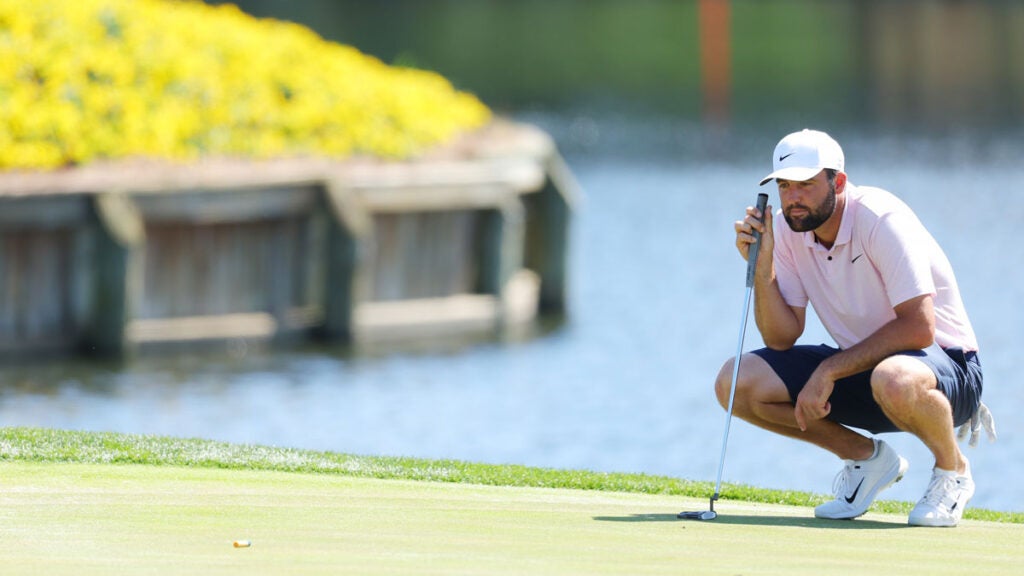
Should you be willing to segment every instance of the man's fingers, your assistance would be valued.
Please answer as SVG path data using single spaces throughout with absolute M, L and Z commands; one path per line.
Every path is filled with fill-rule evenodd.
M 797 424 L 801 431 L 807 431 L 807 420 L 819 420 L 828 416 L 831 411 L 831 403 L 827 401 L 820 409 L 812 405 L 801 405 L 798 401 L 794 409 L 794 414 Z
M 736 221 L 734 226 L 736 233 L 736 245 L 744 259 L 749 259 L 750 247 L 755 241 L 751 224 L 746 220 L 742 221 Z
M 756 209 L 752 209 L 748 214 L 746 221 L 749 225 L 752 230 L 756 230 L 763 234 L 766 230 L 764 221 L 760 217 Z
M 759 233 L 762 238 L 766 235 L 772 234 L 771 207 L 767 206 L 763 214 L 758 211 L 755 207 L 747 207 L 745 219 L 734 222 L 734 229 L 736 233 L 736 245 L 741 254 L 745 259 L 749 260 L 750 247 L 758 240 L 754 237 L 755 232 Z M 762 242 L 762 247 L 765 243 L 766 242 Z

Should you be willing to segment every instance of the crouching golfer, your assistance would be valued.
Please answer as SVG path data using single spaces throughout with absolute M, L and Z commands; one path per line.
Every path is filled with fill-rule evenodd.
M 817 518 L 850 519 L 863 515 L 880 491 L 901 479 L 909 464 L 882 440 L 863 435 L 855 429 L 878 433 L 904 431 L 916 435 L 935 456 L 931 482 L 908 518 L 911 525 L 956 526 L 975 489 L 969 463 L 957 444 L 955 427 L 977 418 L 982 391 L 982 374 L 977 345 L 951 266 L 942 250 L 908 206 L 884 189 L 854 186 L 844 171 L 844 155 L 839 144 L 824 132 L 805 130 L 784 137 L 774 150 L 772 171 L 760 183 L 777 182 L 780 210 L 762 223 L 756 208 L 748 208 L 745 219 L 735 223 L 737 249 L 747 258 L 755 228 L 763 235 L 754 283 L 755 321 L 767 347 L 743 355 L 734 402 L 734 414 L 758 427 L 822 447 L 845 461 L 834 485 L 835 499 L 815 508 Z M 809 302 L 838 347 L 795 344 L 803 331 Z M 717 378 L 715 393 L 724 407 L 728 403 L 733 361 L 728 361 Z

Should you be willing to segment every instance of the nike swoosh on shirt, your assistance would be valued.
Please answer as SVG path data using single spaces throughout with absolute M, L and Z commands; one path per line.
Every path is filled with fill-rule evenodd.
M 851 504 L 855 500 L 863 483 L 864 479 L 863 477 L 860 482 L 857 486 L 855 490 L 853 491 L 852 495 L 845 497 L 846 503 Z
M 863 254 L 861 254 L 855 257 L 851 260 L 851 264 L 856 262 L 857 260 L 863 256 Z

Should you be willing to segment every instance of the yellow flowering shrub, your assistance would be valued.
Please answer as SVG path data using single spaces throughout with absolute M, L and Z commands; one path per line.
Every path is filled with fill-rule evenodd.
M 194 0 L 0 0 L 0 169 L 47 168 L 134 156 L 189 159 L 205 156 L 266 157 L 308 155 L 343 157 L 356 154 L 403 158 L 488 122 L 490 111 L 475 96 L 455 90 L 447 80 L 433 72 L 391 67 L 350 47 L 323 40 L 307 28 L 287 22 L 249 17 L 233 5 L 209 6 Z

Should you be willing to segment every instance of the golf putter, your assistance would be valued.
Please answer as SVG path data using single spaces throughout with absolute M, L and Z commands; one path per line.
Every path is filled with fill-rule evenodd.
M 719 499 L 727 445 L 730 428 L 741 357 L 743 349 L 748 315 L 761 239 L 760 232 L 753 230 L 755 241 L 751 246 L 747 261 L 746 285 L 745 298 L 736 353 L 733 367 L 729 398 L 716 482 L 714 492 L 710 499 L 709 509 L 702 511 L 683 511 L 676 516 L 681 519 L 712 520 L 718 517 L 714 509 L 715 502 Z M 756 206 L 761 215 L 761 220 L 764 221 L 768 197 L 767 193 L 759 193 Z

